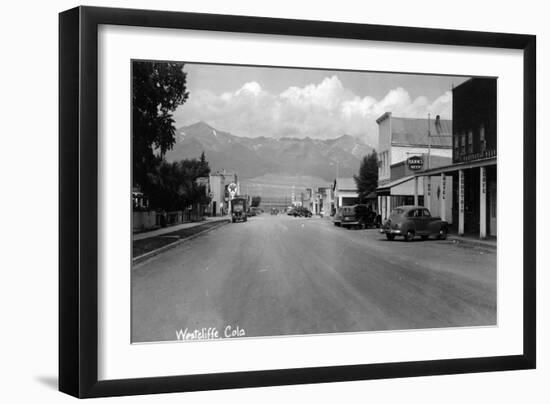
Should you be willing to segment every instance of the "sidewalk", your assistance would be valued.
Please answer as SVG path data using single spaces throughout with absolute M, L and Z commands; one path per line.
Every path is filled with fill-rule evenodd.
M 146 232 L 144 232 L 133 234 L 132 238 L 134 241 L 141 240 L 174 232 L 184 229 L 191 228 L 205 223 L 209 223 L 228 220 L 231 217 L 227 216 L 218 216 L 216 217 L 206 217 L 204 221 L 190 222 L 184 223 Z
M 199 222 L 187 223 L 181 225 L 173 226 L 164 229 L 160 232 L 157 230 L 143 234 L 139 234 L 140 238 L 133 240 L 132 247 L 132 262 L 135 264 L 143 261 L 169 249 L 175 247 L 188 240 L 215 229 L 230 222 L 229 217 L 219 217 L 208 220 L 204 220 Z
M 480 239 L 477 237 L 468 235 L 460 236 L 456 234 L 449 233 L 447 239 L 458 244 L 462 243 L 482 247 L 496 249 L 497 247 L 497 238 Z

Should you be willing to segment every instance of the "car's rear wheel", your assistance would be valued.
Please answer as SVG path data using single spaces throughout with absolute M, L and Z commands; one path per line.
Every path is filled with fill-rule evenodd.
M 439 232 L 439 239 L 444 240 L 447 238 L 447 234 L 448 232 L 446 228 L 441 228 Z
M 414 232 L 410 230 L 408 230 L 405 235 L 404 238 L 405 236 L 405 241 L 407 241 L 408 242 L 413 240 L 414 238 Z
M 392 241 L 394 240 L 395 236 L 396 235 L 392 234 L 386 233 L 386 236 L 387 240 Z

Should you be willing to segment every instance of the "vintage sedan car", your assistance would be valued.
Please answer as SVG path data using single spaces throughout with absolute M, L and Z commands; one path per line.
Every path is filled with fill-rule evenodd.
M 419 236 L 423 239 L 427 239 L 431 236 L 435 236 L 440 239 L 446 239 L 448 231 L 448 222 L 441 220 L 441 218 L 432 216 L 427 208 L 420 206 L 401 206 L 392 210 L 389 217 L 382 226 L 380 232 L 385 234 L 388 240 L 393 240 L 397 236 L 403 236 L 406 241 L 412 241 L 415 236 Z
M 307 218 L 312 217 L 312 213 L 306 208 L 301 206 L 297 206 L 299 207 L 294 208 L 291 214 L 290 212 L 289 214 L 295 217 L 305 217 Z
M 375 225 L 375 220 L 376 214 L 369 206 L 362 204 L 358 204 L 356 205 L 346 206 L 342 207 L 339 214 L 340 216 L 340 226 L 347 228 L 358 228 L 365 229 L 368 227 Z

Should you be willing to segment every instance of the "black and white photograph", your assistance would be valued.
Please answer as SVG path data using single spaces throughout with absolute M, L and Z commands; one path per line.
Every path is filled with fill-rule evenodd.
M 211 341 L 221 339 L 402 331 L 407 330 L 497 326 L 497 78 L 381 72 L 198 63 L 186 61 L 131 60 L 132 164 L 131 200 L 132 208 L 131 343 Z

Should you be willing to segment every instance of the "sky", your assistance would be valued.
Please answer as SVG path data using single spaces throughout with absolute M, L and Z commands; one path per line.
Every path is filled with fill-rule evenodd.
M 376 119 L 385 112 L 392 112 L 393 116 L 420 118 L 427 118 L 427 114 L 439 115 L 444 119 L 452 119 L 452 87 L 466 81 L 468 77 L 424 75 L 287 68 L 224 65 L 186 64 L 188 100 L 174 112 L 177 128 L 203 121 L 218 129 L 240 136 L 292 137 L 322 139 L 333 138 L 346 134 L 358 137 L 368 144 L 376 145 L 378 136 Z

